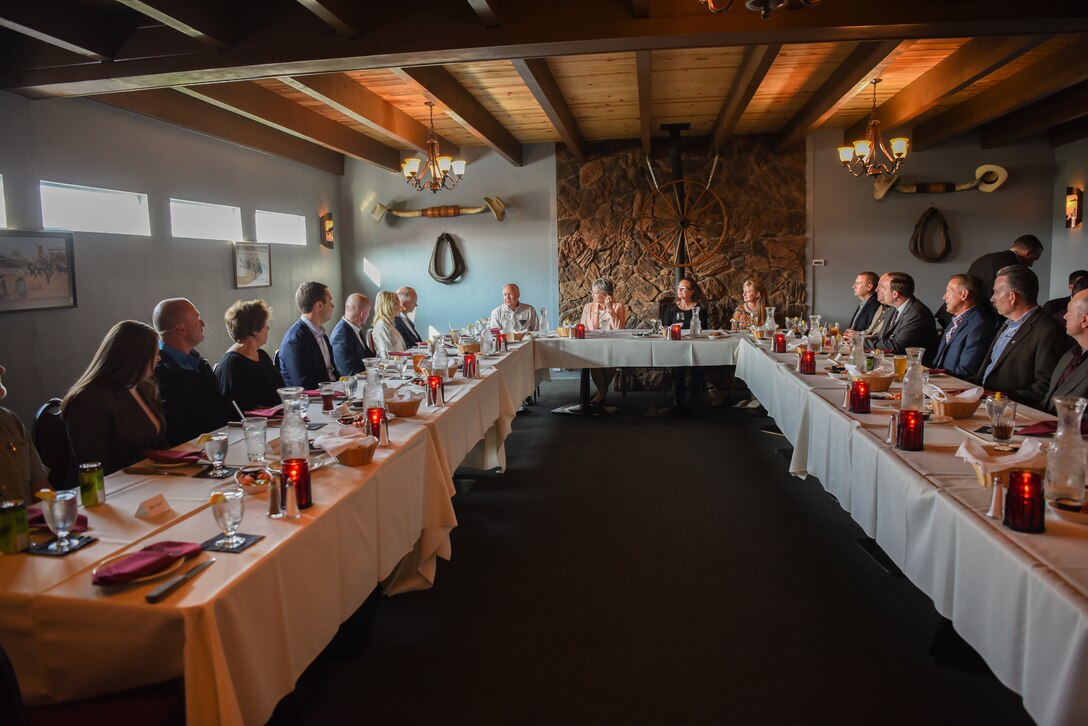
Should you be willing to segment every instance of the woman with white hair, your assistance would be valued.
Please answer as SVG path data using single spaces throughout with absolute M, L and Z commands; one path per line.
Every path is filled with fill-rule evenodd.
M 580 322 L 589 330 L 615 330 L 624 329 L 626 322 L 626 311 L 624 305 L 613 300 L 614 286 L 611 281 L 604 278 L 597 278 L 591 285 L 592 300 L 584 305 Z M 615 375 L 616 368 L 594 368 L 590 371 L 598 392 L 590 401 L 598 405 L 604 403 L 610 383 Z

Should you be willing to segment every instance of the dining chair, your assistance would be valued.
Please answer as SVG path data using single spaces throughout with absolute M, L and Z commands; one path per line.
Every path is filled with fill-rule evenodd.
M 66 424 L 61 417 L 61 398 L 51 398 L 36 411 L 31 432 L 32 440 L 42 462 L 49 470 L 48 480 L 55 489 L 71 488 L 75 483 L 73 462 Z
M 9 724 L 13 726 L 27 726 L 28 721 L 17 678 L 13 667 L 1 643 L 0 646 L 0 723 Z

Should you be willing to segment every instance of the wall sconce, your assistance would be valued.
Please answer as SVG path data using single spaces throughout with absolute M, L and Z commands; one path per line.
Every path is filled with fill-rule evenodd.
M 1072 228 L 1080 227 L 1083 221 L 1083 190 L 1076 187 L 1067 187 L 1065 201 L 1065 227 Z
M 321 216 L 322 244 L 326 249 L 334 249 L 334 226 L 333 215 L 330 211 Z

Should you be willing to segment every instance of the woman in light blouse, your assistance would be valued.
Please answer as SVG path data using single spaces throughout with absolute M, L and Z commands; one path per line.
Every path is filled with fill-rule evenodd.
M 401 352 L 407 349 L 402 334 L 395 328 L 395 320 L 401 309 L 399 298 L 395 292 L 387 291 L 380 291 L 376 297 L 374 314 L 375 318 L 372 330 L 373 349 L 378 357 L 387 357 L 389 352 Z
M 597 278 L 591 286 L 592 301 L 584 305 L 580 321 L 588 330 L 616 330 L 625 328 L 626 312 L 624 305 L 613 300 L 614 286 L 610 281 L 604 278 Z M 592 368 L 590 372 L 598 391 L 590 402 L 600 405 L 605 401 L 610 383 L 615 375 L 615 368 Z
M 749 278 L 743 282 L 742 303 L 735 309 L 731 320 L 736 323 L 738 329 L 748 329 L 754 325 L 762 327 L 766 318 L 766 295 L 761 282 L 757 279 Z

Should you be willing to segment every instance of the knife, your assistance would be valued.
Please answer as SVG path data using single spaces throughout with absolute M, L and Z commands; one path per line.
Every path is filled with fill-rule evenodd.
M 214 557 L 191 568 L 181 575 L 173 578 L 148 593 L 145 598 L 148 603 L 157 603 L 164 599 L 184 583 L 197 575 L 216 561 Z

